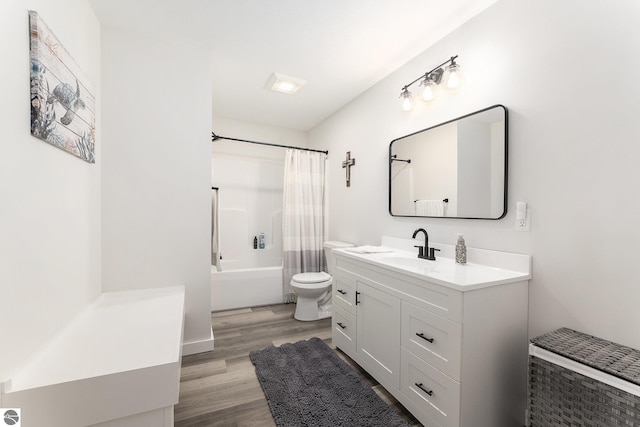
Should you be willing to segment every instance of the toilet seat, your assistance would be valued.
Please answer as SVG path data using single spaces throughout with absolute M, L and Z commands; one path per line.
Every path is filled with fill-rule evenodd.
M 330 286 L 332 282 L 332 277 L 325 272 L 310 272 L 306 273 L 299 273 L 293 276 L 291 281 L 291 285 L 297 288 L 310 290 L 326 288 Z
M 318 283 L 325 282 L 331 279 L 331 277 L 328 273 L 324 272 L 308 272 L 306 273 L 300 273 L 296 274 L 292 277 L 292 281 L 299 283 L 306 284 Z

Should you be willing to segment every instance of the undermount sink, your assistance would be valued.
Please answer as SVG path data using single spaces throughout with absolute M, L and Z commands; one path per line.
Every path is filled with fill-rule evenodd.
M 418 258 L 412 258 L 401 256 L 387 256 L 379 259 L 380 262 L 393 266 L 401 268 L 408 268 L 421 270 L 425 272 L 434 268 L 437 266 L 437 262 Z

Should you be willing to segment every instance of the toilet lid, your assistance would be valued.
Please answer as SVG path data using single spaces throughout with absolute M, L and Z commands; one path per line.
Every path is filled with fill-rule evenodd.
M 306 273 L 300 273 L 293 276 L 292 280 L 299 283 L 317 283 L 324 282 L 331 279 L 331 277 L 328 273 L 324 272 L 308 272 Z

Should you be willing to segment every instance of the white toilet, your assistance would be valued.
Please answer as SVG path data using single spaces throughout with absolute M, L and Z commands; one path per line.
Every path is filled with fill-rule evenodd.
M 328 272 L 312 272 L 300 273 L 293 276 L 290 284 L 297 297 L 296 307 L 294 318 L 303 321 L 311 321 L 321 319 L 332 316 L 331 295 L 332 276 L 328 273 L 333 273 L 334 261 L 332 249 L 339 248 L 352 247 L 352 244 L 336 241 L 328 241 L 323 244 L 327 267 Z

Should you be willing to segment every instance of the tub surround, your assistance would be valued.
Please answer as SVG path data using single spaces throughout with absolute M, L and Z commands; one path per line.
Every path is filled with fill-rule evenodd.
M 454 426 L 485 426 L 506 427 L 525 424 L 527 357 L 528 281 L 531 277 L 531 256 L 469 248 L 467 265 L 454 264 L 455 246 L 435 243 L 431 245 L 441 250 L 436 261 L 417 259 L 417 240 L 383 237 L 382 245 L 386 250 L 359 253 L 345 249 L 335 250 L 335 272 L 333 288 L 334 312 L 332 324 L 333 343 L 371 374 L 425 425 Z

